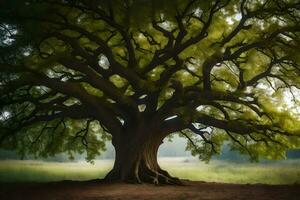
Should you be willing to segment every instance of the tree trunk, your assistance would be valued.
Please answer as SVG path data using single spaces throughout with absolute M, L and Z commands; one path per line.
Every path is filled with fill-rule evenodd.
M 181 181 L 177 178 L 170 176 L 168 172 L 161 169 L 157 161 L 157 157 L 158 149 L 166 135 L 162 134 L 152 133 L 148 133 L 147 128 L 139 128 L 132 131 L 125 133 L 119 138 L 113 140 L 113 144 L 115 148 L 116 155 L 115 156 L 115 161 L 113 169 L 106 175 L 105 180 L 108 181 L 122 181 L 134 183 L 141 183 L 143 182 L 157 184 L 172 184 L 181 185 Z

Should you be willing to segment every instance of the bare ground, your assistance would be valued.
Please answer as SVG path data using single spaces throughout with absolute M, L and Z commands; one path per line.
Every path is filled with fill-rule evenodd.
M 14 183 L 0 184 L 0 199 L 3 200 L 83 200 L 133 200 L 137 199 L 142 200 L 152 200 L 156 199 L 163 200 L 232 200 L 244 200 L 248 199 L 255 200 L 281 200 L 285 199 L 290 200 L 300 200 L 300 185 L 264 185 L 260 184 L 250 185 L 216 183 L 197 182 L 185 181 L 185 186 L 157 186 L 146 184 L 135 184 L 113 183 L 110 184 L 101 182 L 102 181 L 96 181 L 78 182 L 72 181 L 66 181 L 51 183 Z

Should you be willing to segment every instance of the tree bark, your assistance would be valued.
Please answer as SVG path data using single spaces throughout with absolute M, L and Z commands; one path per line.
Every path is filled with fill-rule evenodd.
M 116 155 L 115 156 L 115 162 L 112 170 L 106 175 L 105 180 L 109 182 L 116 181 L 128 182 L 133 183 L 142 183 L 163 184 L 167 184 L 182 185 L 181 181 L 177 178 L 170 176 L 168 172 L 160 168 L 160 167 L 157 161 L 157 155 L 159 146 L 163 143 L 163 139 L 167 136 L 162 133 L 150 133 L 149 128 L 143 127 L 132 129 L 128 129 L 131 131 L 125 133 L 118 138 L 113 138 L 113 144 L 115 148 Z

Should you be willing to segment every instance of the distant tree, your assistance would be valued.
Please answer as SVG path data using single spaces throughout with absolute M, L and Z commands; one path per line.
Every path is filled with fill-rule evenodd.
M 33 154 L 44 157 L 51 156 L 61 152 L 68 152 L 71 157 L 76 152 L 87 152 L 87 160 L 91 160 L 105 148 L 105 140 L 111 139 L 116 152 L 115 163 L 105 180 L 117 180 L 143 182 L 176 184 L 181 182 L 159 167 L 157 160 L 157 151 L 163 139 L 177 132 L 188 139 L 187 149 L 204 160 L 208 160 L 214 154 L 219 154 L 221 144 L 225 141 L 231 142 L 231 146 L 254 159 L 264 157 L 277 159 L 285 156 L 286 149 L 300 147 L 300 111 L 299 107 L 300 41 L 300 3 L 296 0 L 213 0 L 81 0 L 2 0 L 0 4 L 1 66 L 0 77 L 1 126 L 0 139 L 1 147 L 7 149 L 15 149 L 21 154 Z
M 291 150 L 287 152 L 287 158 L 290 159 L 299 159 L 300 157 L 300 149 L 295 149 L 297 150 Z

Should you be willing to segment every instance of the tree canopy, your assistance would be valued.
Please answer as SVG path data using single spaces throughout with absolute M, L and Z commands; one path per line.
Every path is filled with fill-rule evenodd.
M 286 149 L 300 148 L 300 38 L 300 2 L 296 0 L 216 0 L 212 1 L 196 0 L 79 0 L 7 0 L 0 3 L 0 77 L 0 146 L 6 149 L 17 149 L 22 155 L 33 154 L 40 156 L 49 156 L 62 152 L 68 152 L 71 156 L 76 152 L 87 152 L 87 159 L 91 160 L 105 148 L 105 140 L 112 139 L 114 144 L 125 143 L 135 137 L 141 141 L 141 135 L 149 133 L 150 138 L 164 138 L 175 132 L 188 139 L 187 149 L 204 160 L 209 160 L 211 155 L 220 153 L 220 148 L 224 141 L 231 142 L 231 147 L 251 156 L 253 160 L 263 157 L 276 159 L 284 158 Z M 127 132 L 139 132 L 132 136 Z M 126 136 L 125 140 L 117 139 Z

